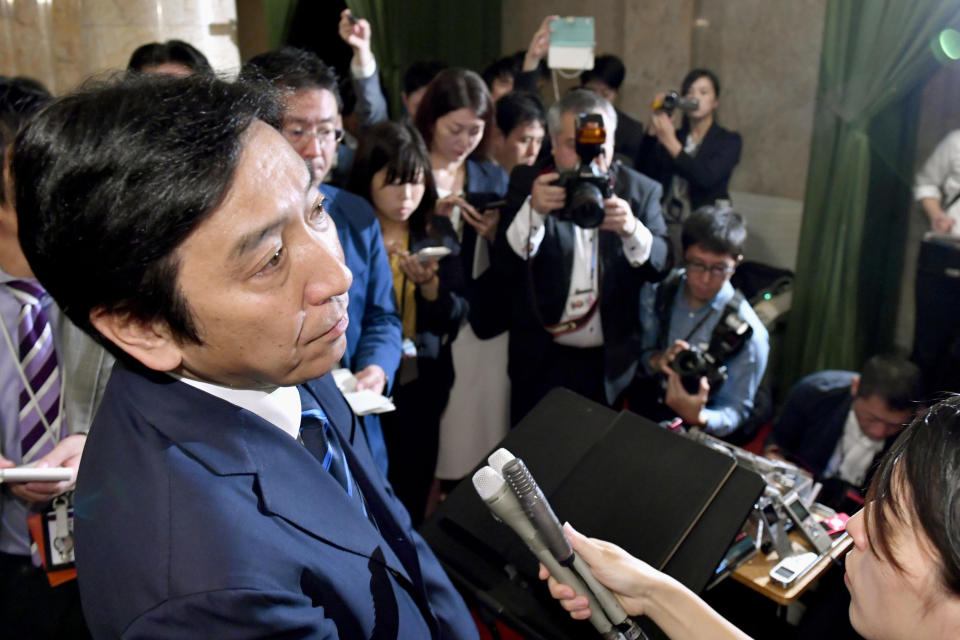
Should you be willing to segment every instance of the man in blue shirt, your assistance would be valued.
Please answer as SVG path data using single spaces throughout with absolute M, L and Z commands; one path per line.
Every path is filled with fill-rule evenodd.
M 743 217 L 727 208 L 702 207 L 691 214 L 683 225 L 681 241 L 686 268 L 673 271 L 662 283 L 645 286 L 641 294 L 641 323 L 643 327 L 641 362 L 646 377 L 635 382 L 630 406 L 634 411 L 659 420 L 671 413 L 688 425 L 702 427 L 711 434 L 722 437 L 732 435 L 754 409 L 754 398 L 766 367 L 769 349 L 768 333 L 748 302 L 730 285 L 730 279 L 742 259 L 742 248 L 746 238 L 746 227 Z M 698 391 L 692 393 L 685 388 L 679 375 L 671 365 L 680 353 L 694 346 L 706 351 L 717 323 L 733 310 L 752 330 L 752 334 L 739 349 L 723 362 L 727 368 L 727 379 L 719 389 L 711 390 L 707 377 L 701 377 Z M 662 406 L 656 405 L 649 390 L 654 386 L 660 387 L 662 378 L 655 374 L 664 375 L 666 391 Z
M 324 205 L 335 223 L 347 266 L 353 274 L 348 311 L 351 321 L 347 331 L 347 348 L 342 364 L 356 373 L 357 391 L 367 389 L 384 394 L 389 391 L 401 354 L 401 325 L 394 296 L 392 276 L 378 221 L 372 207 L 365 199 L 328 184 L 321 184 L 319 188 L 325 197 Z M 332 169 L 343 130 L 340 112 L 342 105 L 335 73 L 313 53 L 289 47 L 256 56 L 246 63 L 241 73 L 244 77 L 265 79 L 281 90 L 285 110 L 281 132 L 302 158 L 312 165 L 317 182 L 322 182 Z M 379 418 L 374 414 L 363 418 L 367 440 L 379 468 L 387 474 L 387 454 Z

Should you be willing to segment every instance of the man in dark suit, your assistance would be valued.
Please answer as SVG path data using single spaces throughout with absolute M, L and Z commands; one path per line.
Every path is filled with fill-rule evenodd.
M 660 203 L 661 193 L 659 184 L 620 164 L 611 164 L 617 119 L 611 104 L 593 92 L 579 88 L 568 93 L 548 110 L 548 127 L 552 144 L 553 168 L 519 166 L 512 172 L 507 209 L 497 242 L 495 265 L 511 275 L 505 279 L 517 285 L 510 337 L 509 366 L 512 387 L 511 414 L 515 424 L 553 387 L 563 386 L 602 403 L 613 405 L 636 371 L 639 337 L 639 291 L 642 283 L 661 279 L 670 268 L 670 254 Z M 566 205 L 566 188 L 556 185 L 560 172 L 575 169 L 580 163 L 575 143 L 577 114 L 601 114 L 607 133 L 600 154 L 589 163 L 598 172 L 608 171 L 613 184 L 613 195 L 596 204 L 602 207 L 602 222 L 595 228 L 585 228 L 554 215 Z
M 77 566 L 85 615 L 95 637 L 105 638 L 249 638 L 278 637 L 477 638 L 469 612 L 374 465 L 356 421 L 327 374 L 344 354 L 350 274 L 311 169 L 278 132 L 280 109 L 271 96 L 245 84 L 193 77 L 152 79 L 130 78 L 66 97 L 47 108 L 18 136 L 13 159 L 20 238 L 31 267 L 67 315 L 121 357 L 90 432 L 79 474 L 76 513 Z
M 326 197 L 325 207 L 335 222 L 346 264 L 353 274 L 348 311 L 351 321 L 346 334 L 348 348 L 341 364 L 355 373 L 358 391 L 369 390 L 381 394 L 388 394 L 401 357 L 401 325 L 394 294 L 392 275 L 378 220 L 371 206 L 364 198 L 329 184 L 320 184 L 320 192 Z M 255 56 L 244 65 L 240 75 L 246 78 L 265 78 L 281 91 L 285 110 L 280 131 L 302 157 L 313 166 L 316 180 L 322 183 L 333 168 L 332 161 L 343 133 L 340 110 L 342 104 L 335 73 L 313 53 L 289 46 Z M 388 470 L 388 457 L 380 420 L 376 414 L 363 417 L 363 429 L 375 461 L 385 476 Z
M 921 375 L 917 366 L 901 357 L 880 355 L 868 359 L 859 374 L 851 371 L 829 370 L 814 373 L 802 379 L 791 389 L 783 409 L 766 442 L 765 455 L 791 459 L 806 468 L 825 484 L 825 494 L 820 501 L 841 503 L 848 487 L 856 491 L 865 487 L 874 464 L 913 418 L 922 394 Z
M 626 70 L 621 59 L 617 56 L 608 54 L 595 57 L 593 69 L 583 71 L 580 78 L 582 86 L 596 92 L 612 104 L 616 104 L 621 86 L 625 78 Z M 617 156 L 625 160 L 633 169 L 635 160 L 639 154 L 644 135 L 644 124 L 616 108 L 617 122 L 614 150 Z

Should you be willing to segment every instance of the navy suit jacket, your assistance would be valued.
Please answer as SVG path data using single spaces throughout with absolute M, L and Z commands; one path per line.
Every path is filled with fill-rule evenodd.
M 353 416 L 329 375 L 306 384 L 337 430 L 352 471 L 379 526 L 377 530 L 314 456 L 286 433 L 252 413 L 163 374 L 116 367 L 85 447 L 76 496 L 76 536 L 79 583 L 87 623 L 96 638 L 477 638 L 477 631 L 465 606 L 424 541 L 411 529 L 408 515 L 375 467 Z

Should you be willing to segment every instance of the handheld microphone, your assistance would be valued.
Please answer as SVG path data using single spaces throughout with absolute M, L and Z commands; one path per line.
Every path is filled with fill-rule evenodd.
M 619 637 L 619 632 L 607 617 L 589 589 L 573 570 L 560 564 L 551 553 L 542 539 L 525 515 L 519 501 L 499 472 L 488 465 L 479 469 L 473 476 L 473 483 L 477 492 L 497 519 L 510 527 L 557 580 L 572 587 L 578 593 L 585 594 L 589 599 L 592 612 L 590 621 L 602 636 L 613 640 Z
M 588 565 L 573 551 L 551 506 L 524 463 L 502 447 L 488 458 L 489 462 L 501 465 L 501 473 L 515 494 L 531 526 L 541 538 L 558 564 L 571 570 L 587 585 L 591 606 L 595 600 L 620 632 L 629 640 L 647 637 L 637 624 L 631 619 L 610 591 L 594 577 Z

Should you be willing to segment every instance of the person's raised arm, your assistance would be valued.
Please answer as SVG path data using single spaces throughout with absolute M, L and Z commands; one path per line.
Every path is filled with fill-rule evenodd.
M 383 95 L 377 71 L 377 63 L 371 48 L 372 28 L 368 20 L 355 18 L 348 8 L 342 12 L 338 28 L 339 36 L 354 50 L 350 66 L 356 99 L 354 112 L 361 128 L 366 129 L 375 124 L 389 118 L 386 101 Z
M 693 592 L 671 577 L 655 569 L 612 543 L 585 537 L 566 524 L 564 530 L 573 548 L 590 567 L 597 580 L 612 591 L 626 612 L 632 616 L 647 615 L 673 640 L 708 638 L 719 640 L 745 640 L 749 637 L 722 617 Z M 586 620 L 591 614 L 586 596 L 575 593 L 573 589 L 556 581 L 542 565 L 540 579 L 549 578 L 550 593 L 575 619 Z

